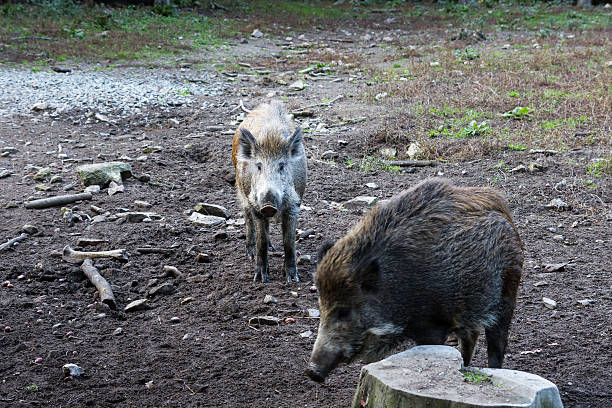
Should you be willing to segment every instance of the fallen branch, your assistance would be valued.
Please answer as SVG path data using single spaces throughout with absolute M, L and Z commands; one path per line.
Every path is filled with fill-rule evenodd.
M 324 106 L 330 106 L 335 102 L 340 99 L 345 97 L 341 94 L 331 100 L 327 102 L 323 102 L 310 105 L 300 108 L 293 110 L 292 113 L 295 114 L 295 112 L 299 112 L 308 109 L 315 107 Z
M 94 267 L 91 259 L 85 259 L 81 265 L 81 269 L 93 285 L 95 286 L 99 293 L 101 301 L 106 304 L 112 309 L 116 309 L 116 302 L 110 285 L 100 274 L 98 270 Z
M 337 42 L 348 43 L 352 43 L 355 41 L 351 39 L 332 38 L 325 38 L 322 40 L 326 41 Z
M 244 100 L 240 99 L 239 105 L 242 110 L 246 113 L 247 113 L 247 114 L 251 112 L 252 111 L 248 109 L 244 106 L 243 101 Z
M 128 255 L 125 249 L 121 249 L 106 251 L 85 252 L 73 250 L 68 244 L 63 248 L 62 257 L 65 261 L 72 262 L 78 262 L 83 261 L 88 259 L 103 258 L 114 258 L 123 261 L 128 261 Z
M 31 201 L 26 203 L 25 206 L 28 209 L 42 209 L 51 207 L 60 206 L 72 203 L 83 200 L 92 200 L 92 194 L 88 192 L 84 193 L 64 195 L 41 199 Z
M 2 244 L 0 244 L 0 251 L 2 251 L 10 249 L 14 244 L 26 239 L 29 235 L 23 232 L 20 236 L 13 238 Z
M 9 40 L 14 41 L 33 39 L 38 40 L 52 41 L 54 39 L 50 37 L 38 36 L 21 36 L 19 37 L 14 37 Z
M 174 249 L 166 248 L 145 247 L 141 248 L 137 248 L 136 251 L 137 252 L 144 255 L 145 254 L 170 254 L 174 253 Z
M 434 161 L 420 160 L 400 160 L 396 161 L 385 161 L 385 164 L 393 166 L 406 167 L 420 167 L 435 166 L 438 164 Z

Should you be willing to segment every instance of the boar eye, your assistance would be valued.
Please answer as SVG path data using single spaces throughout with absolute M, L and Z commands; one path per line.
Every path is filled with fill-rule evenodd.
M 262 170 L 262 163 L 257 163 L 256 166 L 258 171 L 261 172 Z
M 342 321 L 346 321 L 349 320 L 350 314 L 350 309 L 348 308 L 340 308 L 339 310 L 338 308 L 337 315 L 338 319 Z
M 282 172 L 283 172 L 285 168 L 285 165 L 282 161 L 279 165 L 279 171 Z

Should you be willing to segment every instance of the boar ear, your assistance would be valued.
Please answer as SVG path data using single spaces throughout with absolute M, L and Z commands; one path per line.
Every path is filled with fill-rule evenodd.
M 374 260 L 368 260 L 367 262 L 360 265 L 356 268 L 356 281 L 360 284 L 362 289 L 366 292 L 373 292 L 377 291 L 379 285 L 380 275 L 380 270 L 378 262 L 375 258 Z
M 302 143 L 302 130 L 299 126 L 289 138 L 288 141 L 289 143 L 291 156 L 297 156 L 300 152 L 300 147 Z
M 331 241 L 325 241 L 321 246 L 318 251 L 317 259 L 317 263 L 320 263 L 328 251 L 328 250 L 334 246 L 335 242 Z
M 254 146 L 256 142 L 254 137 L 249 130 L 241 127 L 239 137 L 239 155 L 242 159 L 247 160 L 251 158 L 253 153 Z

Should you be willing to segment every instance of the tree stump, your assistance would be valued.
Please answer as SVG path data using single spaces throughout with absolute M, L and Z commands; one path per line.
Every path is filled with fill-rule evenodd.
M 514 370 L 481 368 L 468 368 L 464 370 L 460 353 L 454 348 L 446 346 L 418 346 L 378 362 L 366 365 L 362 369 L 357 390 L 352 403 L 353 408 L 381 407 L 410 408 L 420 407 L 435 408 L 517 407 L 534 408 L 563 408 L 558 389 L 552 382 L 533 374 Z

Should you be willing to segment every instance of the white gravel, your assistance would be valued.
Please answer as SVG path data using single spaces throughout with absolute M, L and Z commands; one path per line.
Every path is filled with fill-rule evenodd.
M 140 113 L 143 108 L 159 106 L 166 107 L 189 105 L 195 101 L 197 96 L 218 95 L 229 85 L 208 73 L 191 71 L 187 73 L 171 71 L 123 68 L 114 68 L 110 71 L 100 71 L 92 69 L 74 71 L 69 73 L 57 73 L 51 70 L 35 72 L 29 70 L 0 68 L 0 117 L 33 113 L 32 108 L 35 104 L 44 103 L 48 105 L 44 113 L 53 116 L 75 110 L 102 114 L 112 117 L 126 117 Z M 187 81 L 187 77 L 197 79 L 197 83 Z

